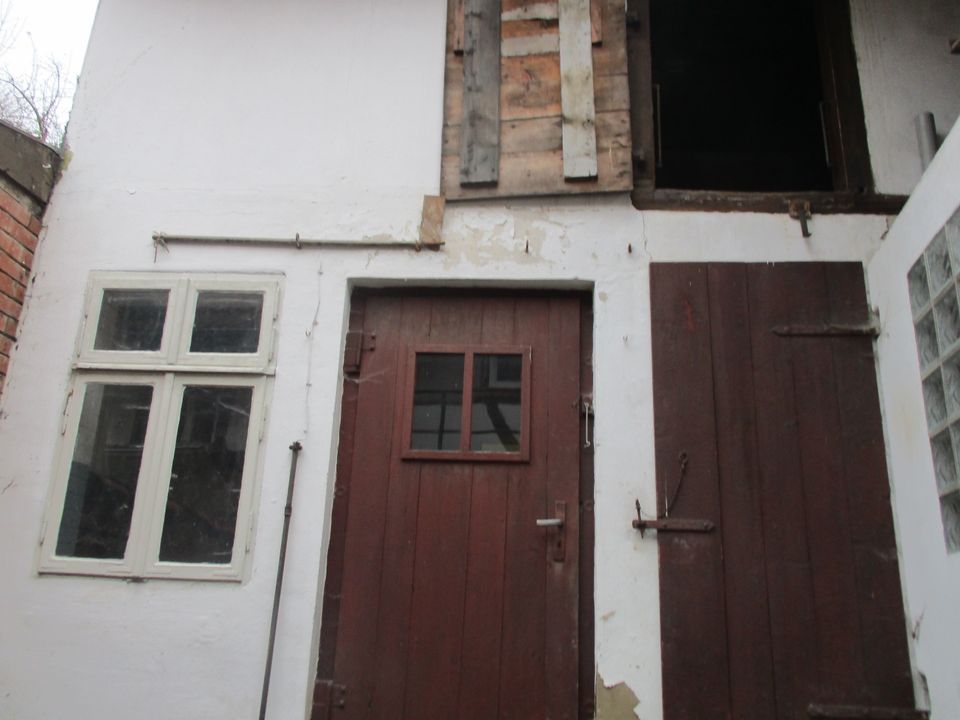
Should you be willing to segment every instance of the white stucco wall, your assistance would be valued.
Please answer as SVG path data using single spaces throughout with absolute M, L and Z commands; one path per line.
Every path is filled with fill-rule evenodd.
M 920 112 L 933 112 L 939 133 L 944 136 L 960 114 L 960 56 L 949 53 L 949 40 L 960 35 L 960 4 L 941 0 L 851 0 L 851 13 L 873 172 L 878 191 L 893 194 L 910 194 L 921 175 L 914 119 Z
M 269 622 L 291 441 L 303 441 L 268 718 L 304 718 L 313 679 L 339 415 L 340 367 L 349 288 L 354 284 L 485 284 L 592 288 L 595 302 L 596 506 L 596 659 L 605 684 L 626 683 L 638 699 L 637 714 L 647 720 L 661 717 L 656 540 L 640 538 L 630 525 L 635 497 L 649 507 L 654 497 L 648 274 L 650 260 L 869 260 L 880 246 L 889 224 L 883 217 L 816 216 L 809 241 L 786 215 L 637 212 L 625 196 L 448 205 L 442 252 L 179 247 L 154 255 L 152 232 L 343 239 L 415 239 L 422 195 L 438 190 L 445 1 L 272 2 L 102 0 L 70 130 L 72 157 L 51 206 L 20 338 L 0 407 L 0 579 L 0 718 L 35 720 L 65 716 L 147 720 L 256 718 Z M 34 558 L 50 482 L 84 286 L 91 270 L 282 272 L 285 276 L 277 362 L 248 578 L 240 584 L 37 577 Z M 864 87 L 896 96 L 896 85 L 888 87 L 865 67 Z
M 907 272 L 946 221 L 960 206 L 960 124 L 955 127 L 867 269 L 871 302 L 879 309 L 882 331 L 878 344 L 878 363 L 896 524 L 898 528 L 901 562 L 918 671 L 926 677 L 932 707 L 937 718 L 960 718 L 960 674 L 957 669 L 960 643 L 960 553 L 947 554 L 945 545 L 920 381 L 920 371 L 907 285 Z

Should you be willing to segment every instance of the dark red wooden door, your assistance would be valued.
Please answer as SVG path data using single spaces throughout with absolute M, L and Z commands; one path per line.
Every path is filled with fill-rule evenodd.
M 331 542 L 325 591 L 314 718 L 415 719 L 576 718 L 578 714 L 580 538 L 580 415 L 585 325 L 579 296 L 523 296 L 435 293 L 396 294 L 357 292 L 352 305 L 350 348 L 363 347 L 359 373 L 346 378 Z M 565 503 L 564 526 L 538 526 L 537 520 L 555 518 L 558 503 Z M 488 413 L 485 407 L 512 396 Z
M 670 518 L 706 518 L 717 525 L 712 534 L 659 534 L 664 701 L 666 720 L 728 718 L 889 717 L 885 715 L 836 715 L 836 706 L 867 708 L 913 708 L 913 696 L 871 340 L 860 328 L 868 321 L 861 265 L 800 263 L 771 265 L 695 264 L 653 265 L 651 277 L 657 476 L 660 515 L 669 501 Z

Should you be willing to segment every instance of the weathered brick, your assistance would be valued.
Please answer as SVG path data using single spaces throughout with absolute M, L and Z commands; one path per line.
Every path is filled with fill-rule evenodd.
M 19 302 L 23 302 L 25 295 L 25 287 L 7 275 L 0 273 L 0 293 L 4 294 Z
M 0 210 L 0 230 L 5 231 L 17 241 L 32 252 L 35 251 L 37 244 L 37 236 L 33 234 L 17 222 L 6 212 Z
M 0 311 L 14 317 L 19 317 L 22 310 L 22 304 L 5 295 L 0 294 Z
M 14 340 L 10 338 L 0 336 L 0 355 L 3 355 L 9 357 L 11 353 L 14 344 Z
M 29 275 L 28 271 L 20 264 L 16 262 L 5 253 L 0 250 L 0 271 L 8 276 L 15 281 L 24 286 L 28 279 Z
M 0 335 L 5 335 L 15 340 L 18 322 L 17 319 L 4 314 L 0 313 Z
M 32 215 L 27 225 L 27 229 L 34 235 L 39 236 L 40 231 L 42 228 L 42 221 L 38 218 Z
M 0 374 L 5 375 L 7 374 L 9 363 L 9 358 L 0 354 Z
M 33 253 L 4 231 L 0 231 L 0 251 L 4 252 L 15 261 L 27 269 L 32 268 L 33 258 Z
M 4 210 L 8 213 L 19 223 L 28 228 L 32 215 L 28 209 L 20 203 L 17 199 L 4 189 L 0 188 L 0 209 Z

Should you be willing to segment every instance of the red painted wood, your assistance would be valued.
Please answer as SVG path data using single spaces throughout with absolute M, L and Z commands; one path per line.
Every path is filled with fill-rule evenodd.
M 579 458 L 581 494 L 580 499 L 580 564 L 579 601 L 580 649 L 579 697 L 580 718 L 594 718 L 596 705 L 596 671 L 593 653 L 595 638 L 593 623 L 595 609 L 594 596 L 594 541 L 595 537 L 593 439 L 594 419 L 582 412 L 580 418 L 580 449 Z M 589 399 L 592 407 L 593 379 L 593 323 L 592 306 L 588 300 L 581 298 L 580 378 L 581 396 Z M 584 439 L 590 437 L 589 445 Z
M 677 497 L 669 516 L 720 521 L 720 496 L 718 487 L 716 433 L 714 414 L 707 275 L 704 265 L 652 265 L 651 270 L 655 428 L 658 508 L 662 514 L 669 498 Z M 659 534 L 662 650 L 665 716 L 675 720 L 725 716 L 729 707 L 725 609 L 721 549 L 718 532 L 702 534 Z M 679 492 L 675 489 L 681 480 L 679 453 L 686 453 L 689 464 Z M 651 515 L 655 508 L 645 508 Z
M 565 524 L 563 528 L 540 529 L 546 537 L 546 594 L 545 693 L 547 717 L 553 720 L 575 720 L 578 716 L 579 693 L 577 684 L 579 659 L 578 640 L 578 607 L 568 599 L 577 596 L 579 577 L 579 533 L 580 529 L 578 460 L 580 389 L 580 305 L 576 297 L 551 300 L 547 376 L 550 383 L 547 412 L 550 421 L 547 450 L 546 485 L 546 511 L 543 517 L 554 517 L 557 501 L 566 503 Z M 563 532 L 565 543 L 562 563 L 555 560 L 553 535 Z
M 714 388 L 722 515 L 718 530 L 723 552 L 731 712 L 733 717 L 775 718 L 776 708 L 773 687 L 772 648 L 767 623 L 757 621 L 768 617 L 766 567 L 757 558 L 762 558 L 764 546 L 760 475 L 757 452 L 752 358 L 747 350 L 750 346 L 750 318 L 746 265 L 716 264 L 708 267 L 711 339 L 713 372 L 721 381 L 714 383 Z
M 547 515 L 549 476 L 576 509 L 579 503 L 578 409 L 580 374 L 580 299 L 494 294 L 472 296 L 425 292 L 417 295 L 370 292 L 367 296 L 363 330 L 377 333 L 377 349 L 364 358 L 359 379 L 353 437 L 342 431 L 341 442 L 352 442 L 353 450 L 340 452 L 354 461 L 338 468 L 338 483 L 350 489 L 348 509 L 334 508 L 346 518 L 343 541 L 332 538 L 331 546 L 344 548 L 340 587 L 326 586 L 326 595 L 338 588 L 341 599 L 337 632 L 326 631 L 325 657 L 331 634 L 335 642 L 334 680 L 347 686 L 347 707 L 335 716 L 357 718 L 414 718 L 577 717 L 579 672 L 579 519 L 570 523 L 569 568 L 551 568 L 547 530 L 535 526 L 535 519 Z M 409 348 L 422 343 L 453 343 L 470 346 L 531 346 L 529 463 L 443 462 L 400 457 L 408 439 L 399 410 L 406 401 Z M 547 683 L 552 681 L 564 708 L 548 709 Z M 562 640 L 548 639 L 555 628 Z M 548 665 L 547 648 L 555 648 Z
M 722 555 L 722 573 L 716 574 L 714 557 L 700 550 L 704 542 L 692 535 L 660 537 L 665 718 L 723 717 L 804 718 L 810 703 L 912 708 L 913 700 L 871 345 L 864 337 L 781 337 L 770 329 L 791 324 L 857 324 L 867 321 L 862 268 L 857 264 L 654 265 L 651 276 L 658 486 L 661 498 L 678 471 L 672 460 L 681 441 L 696 446 L 713 426 L 716 434 L 719 494 L 695 472 L 697 456 L 691 452 L 688 476 L 671 515 L 717 520 L 709 514 L 718 504 L 720 520 L 713 539 Z M 696 652 L 726 666 L 723 682 L 730 696 L 715 688 L 721 682 L 695 662 Z M 720 632 L 704 632 L 703 617 L 714 618 L 720 610 L 726 623 Z M 686 579 L 693 574 L 713 586 L 712 591 Z
M 534 525 L 536 518 L 548 516 L 545 481 L 547 445 L 545 417 L 549 421 L 547 396 L 553 379 L 548 377 L 547 348 L 549 344 L 549 321 L 550 305 L 548 299 L 533 299 L 522 304 L 523 310 L 518 309 L 516 321 L 518 336 L 530 337 L 529 344 L 533 347 L 531 415 L 535 424 L 531 442 L 531 460 L 525 472 L 509 472 L 506 548 L 504 572 L 503 624 L 501 631 L 500 689 L 499 718 L 543 717 L 545 704 L 545 637 L 548 630 L 545 619 L 547 531 Z

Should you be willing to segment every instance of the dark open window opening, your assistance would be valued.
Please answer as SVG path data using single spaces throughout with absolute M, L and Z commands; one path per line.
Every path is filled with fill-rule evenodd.
M 845 0 L 729 0 L 720 4 L 709 0 L 628 0 L 628 42 L 634 163 L 635 202 L 692 200 L 699 205 L 721 204 L 735 194 L 741 205 L 764 203 L 772 209 L 786 196 L 818 195 L 836 210 L 854 210 L 873 189 L 848 4 Z

